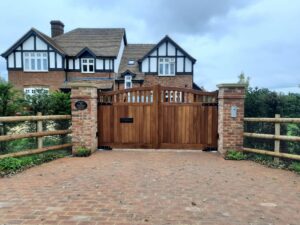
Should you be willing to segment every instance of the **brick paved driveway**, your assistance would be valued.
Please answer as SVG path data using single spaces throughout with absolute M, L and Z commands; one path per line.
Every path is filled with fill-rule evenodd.
M 140 225 L 147 224 L 214 224 L 256 224 L 300 224 L 300 177 L 292 172 L 270 169 L 248 161 L 226 161 L 214 153 L 192 152 L 122 152 L 112 151 L 110 152 L 99 152 L 88 158 L 65 158 L 30 169 L 13 177 L 0 179 L 0 224 L 136 224 Z

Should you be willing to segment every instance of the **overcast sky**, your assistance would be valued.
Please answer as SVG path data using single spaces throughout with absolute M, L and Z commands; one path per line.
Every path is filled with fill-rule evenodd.
M 32 27 L 34 27 L 50 36 L 50 20 L 57 19 L 62 21 L 65 25 L 65 32 L 78 27 L 122 27 L 126 28 L 128 43 L 156 43 L 167 34 L 180 45 L 197 60 L 195 67 L 195 82 L 209 90 L 216 90 L 216 84 L 227 82 L 236 82 L 239 74 L 243 71 L 246 75 L 251 77 L 251 86 L 267 87 L 273 90 L 300 92 L 300 47 L 300 0 L 183 0 L 129 0 L 125 1 L 107 0 L 53 0 L 49 1 L 17 0 L 0 2 L 0 26 L 1 30 L 0 49 L 1 54 Z M 0 62 L 0 72 L 3 77 L 7 77 L 5 60 L 1 57 Z

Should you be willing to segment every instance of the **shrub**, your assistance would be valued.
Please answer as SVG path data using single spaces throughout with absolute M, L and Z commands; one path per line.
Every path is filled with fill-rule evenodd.
M 86 148 L 87 147 L 82 147 L 84 146 L 80 147 L 77 148 L 75 153 L 74 156 L 79 157 L 87 157 L 91 155 L 91 150 Z
M 27 156 L 20 157 L 16 158 L 8 157 L 9 158 L 0 159 L 0 176 L 8 175 L 10 174 L 14 174 L 27 168 L 47 162 L 60 158 L 64 157 L 68 155 L 69 155 L 69 151 L 63 150 L 58 150 L 60 151 L 50 152 L 46 152 L 44 153 Z
M 0 171 L 15 171 L 19 170 L 22 166 L 22 162 L 19 159 L 15 158 L 10 157 L 2 159 L 0 161 Z
M 290 164 L 289 169 L 290 169 L 298 173 L 300 173 L 300 163 L 298 162 L 292 162 L 294 163 Z
M 244 160 L 246 159 L 246 155 L 242 152 L 233 150 L 229 150 L 226 155 L 225 159 L 232 160 Z

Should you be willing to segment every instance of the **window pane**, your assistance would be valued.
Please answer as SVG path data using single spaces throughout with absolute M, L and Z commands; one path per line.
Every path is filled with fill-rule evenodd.
M 83 65 L 83 72 L 87 72 L 87 65 Z
M 37 60 L 37 70 L 41 70 L 41 59 L 39 57 Z
M 159 64 L 160 68 L 159 67 L 159 72 L 160 74 L 164 74 L 163 71 L 163 65 L 165 64 Z
M 165 74 L 169 74 L 169 64 L 165 64 Z
M 31 53 L 31 55 L 30 53 L 31 57 L 35 57 L 35 53 Z
M 83 63 L 87 63 L 87 60 L 85 59 L 82 60 Z
M 89 65 L 89 72 L 93 72 L 94 70 L 94 65 Z
M 131 88 L 131 82 L 126 82 L 126 89 L 129 88 Z
M 173 74 L 171 75 L 175 74 L 175 64 L 173 63 L 171 64 L 170 65 L 170 74 Z
M 91 59 L 90 58 L 89 63 L 94 63 L 94 61 L 95 60 Z
M 31 59 L 31 70 L 35 70 L 35 59 Z
M 24 67 L 25 65 L 25 70 L 29 70 L 30 69 L 29 66 L 29 59 L 27 58 L 25 58 L 25 63 Z
M 48 62 L 47 58 L 45 59 L 44 57 L 43 62 L 43 70 L 48 70 Z
M 162 58 L 158 59 L 161 61 L 159 62 L 163 62 L 164 59 Z

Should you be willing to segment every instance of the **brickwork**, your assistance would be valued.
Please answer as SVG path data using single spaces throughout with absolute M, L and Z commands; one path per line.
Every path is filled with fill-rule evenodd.
M 47 87 L 52 91 L 58 90 L 63 84 L 65 80 L 65 72 L 63 71 L 38 72 L 33 72 L 13 71 L 9 71 L 8 74 L 8 79 L 15 87 L 15 88 L 23 90 L 24 87 L 32 86 L 37 87 Z
M 111 72 L 113 73 L 104 72 L 106 73 L 99 72 L 93 73 L 89 73 L 73 72 L 67 72 L 67 79 L 68 81 L 72 81 L 72 77 L 73 79 L 80 78 L 101 78 L 99 77 L 104 78 L 113 78 L 115 77 L 115 73 Z
M 124 83 L 118 83 L 120 84 L 116 83 L 115 84 L 115 90 L 124 90 Z M 144 84 L 136 83 L 132 83 L 132 87 L 135 88 L 142 87 L 143 85 Z
M 103 151 L 86 158 L 73 158 L 67 157 L 37 166 L 12 177 L 0 178 L 0 224 L 45 225 L 157 225 L 268 225 L 294 225 L 299 224 L 300 218 L 299 190 L 300 176 L 292 172 L 264 167 L 254 162 L 223 160 L 219 155 L 202 152 L 160 152 L 149 150 L 138 152 Z
M 163 86 L 175 87 L 184 88 L 192 88 L 193 83 L 193 79 L 192 75 L 180 75 L 165 77 L 160 76 L 156 75 L 145 75 L 144 82 L 143 86 L 150 86 L 159 84 Z
M 52 91 L 58 90 L 63 87 L 65 87 L 65 79 L 69 82 L 76 80 L 76 78 L 100 78 L 98 77 L 115 79 L 115 73 L 92 73 L 70 72 L 61 71 L 39 72 L 33 72 L 13 71 L 9 71 L 8 77 L 10 82 L 18 89 L 24 90 L 22 88 L 30 86 L 37 87 L 48 87 Z M 192 75 L 179 75 L 166 77 L 162 77 L 157 75 L 145 75 L 143 84 L 137 83 L 133 83 L 133 87 L 147 86 L 151 86 L 159 84 L 163 86 L 177 87 L 184 88 L 192 88 L 193 82 Z M 114 83 L 114 90 L 120 90 L 124 89 L 124 83 L 118 83 L 120 84 Z
M 221 154 L 225 155 L 227 151 L 231 149 L 236 150 L 241 150 L 243 143 L 243 130 L 244 108 L 245 86 L 241 84 L 218 84 L 219 89 L 218 104 L 218 133 L 219 135 L 218 150 Z M 237 117 L 231 117 L 231 106 L 237 106 Z
M 74 153 L 78 147 L 83 146 L 90 149 L 93 153 L 97 148 L 97 140 L 98 142 L 97 133 L 97 88 L 90 86 L 84 86 L 82 87 L 72 87 L 71 95 L 72 109 L 72 131 L 73 153 Z M 87 109 L 81 110 L 76 109 L 75 103 L 80 100 L 87 102 Z

